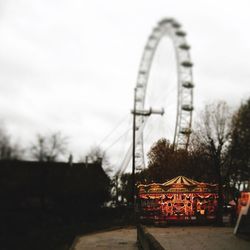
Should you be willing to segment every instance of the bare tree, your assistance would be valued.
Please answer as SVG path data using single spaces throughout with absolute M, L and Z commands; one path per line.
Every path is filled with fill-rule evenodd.
M 22 155 L 24 154 L 24 149 L 22 149 L 18 143 L 14 144 L 11 142 L 11 138 L 6 131 L 4 127 L 1 126 L 0 129 L 0 159 L 5 160 L 11 160 L 22 159 Z
M 64 156 L 64 155 L 67 151 L 67 138 L 62 136 L 60 132 L 56 132 L 51 134 L 47 136 L 38 134 L 35 143 L 32 145 L 31 150 L 31 157 L 39 161 L 48 161 L 53 162 L 57 161 L 60 156 Z
M 4 128 L 1 127 L 0 130 L 0 159 L 6 159 L 10 158 L 11 148 L 10 142 L 10 138 L 7 134 Z
M 112 171 L 112 167 L 110 163 L 109 159 L 105 151 L 103 151 L 100 147 L 96 146 L 93 146 L 85 155 L 80 158 L 79 162 L 90 162 L 88 163 L 99 162 L 97 161 L 101 162 L 103 168 L 107 174 L 110 174 Z
M 223 167 L 225 160 L 224 156 L 228 148 L 231 129 L 231 117 L 230 110 L 228 106 L 225 102 L 219 101 L 221 102 L 206 105 L 203 113 L 201 114 L 199 122 L 195 132 L 195 136 L 199 145 L 203 150 L 207 154 L 210 156 L 213 163 L 214 168 L 218 185 L 218 196 L 219 194 L 218 203 L 218 207 L 217 222 L 220 226 L 222 224 L 223 204 L 222 186 L 223 182 L 222 177 L 222 173 Z

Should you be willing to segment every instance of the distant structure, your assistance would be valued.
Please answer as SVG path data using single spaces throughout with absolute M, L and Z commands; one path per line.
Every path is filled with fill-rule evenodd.
M 175 20 L 171 18 L 165 18 L 159 22 L 152 32 L 148 39 L 144 49 L 139 68 L 135 90 L 134 107 L 133 113 L 142 113 L 145 109 L 145 101 L 147 93 L 147 88 L 150 71 L 154 56 L 159 43 L 164 36 L 168 36 L 172 40 L 176 58 L 177 66 L 177 107 L 175 125 L 173 140 L 174 147 L 175 149 L 179 148 L 186 149 L 188 148 L 190 135 L 192 131 L 191 127 L 192 125 L 193 99 L 193 91 L 194 85 L 193 81 L 192 68 L 193 64 L 190 57 L 190 47 L 186 40 L 186 33 L 181 30 L 181 25 Z M 144 150 L 143 141 L 143 131 L 147 118 L 139 114 L 136 117 L 135 126 L 136 130 L 135 168 L 138 170 L 145 168 Z M 131 159 L 132 153 L 132 144 L 119 169 L 118 174 L 123 173 L 127 167 Z
M 164 36 L 168 36 L 173 42 L 177 64 L 177 73 L 178 77 L 177 88 L 177 111 L 173 143 L 175 148 L 182 148 L 187 149 L 191 132 L 192 119 L 193 103 L 193 89 L 194 87 L 192 75 L 192 64 L 189 51 L 190 47 L 186 41 L 186 33 L 181 30 L 181 25 L 175 20 L 171 18 L 167 18 L 160 21 L 154 29 L 148 39 L 145 47 L 143 53 L 138 73 L 136 87 L 137 91 L 136 104 L 136 110 L 144 110 L 144 107 L 147 89 L 147 85 L 151 67 L 154 55 L 159 43 Z M 143 137 L 142 135 L 138 141 L 136 150 L 137 160 L 137 166 L 145 166 L 143 148 Z M 144 117 L 138 116 L 136 120 L 136 125 L 139 129 L 144 124 Z
M 1 187 L 0 191 L 1 205 L 1 209 L 18 209 L 27 208 L 28 206 L 36 208 L 41 207 L 61 205 L 60 202 L 67 202 L 68 205 L 75 200 L 80 207 L 80 203 L 84 206 L 95 204 L 96 200 L 104 201 L 109 195 L 109 191 L 110 179 L 101 166 L 101 162 L 97 162 L 85 164 L 86 163 L 48 162 L 5 160 L 0 160 L 0 179 Z M 87 202 L 83 197 L 88 197 Z M 97 184 L 93 183 L 98 180 Z

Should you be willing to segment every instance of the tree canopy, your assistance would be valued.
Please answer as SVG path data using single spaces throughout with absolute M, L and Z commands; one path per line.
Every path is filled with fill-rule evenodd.
M 229 149 L 228 154 L 228 158 L 230 159 L 229 166 L 229 175 L 234 182 L 249 181 L 250 177 L 250 99 L 245 102 L 241 104 L 240 108 L 234 113 L 232 120 L 232 125 L 231 140 Z

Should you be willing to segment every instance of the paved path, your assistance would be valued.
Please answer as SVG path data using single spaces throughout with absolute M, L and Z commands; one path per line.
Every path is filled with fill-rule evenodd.
M 81 236 L 77 239 L 74 248 L 73 246 L 73 250 L 90 250 L 94 249 L 105 250 L 133 250 L 138 249 L 136 243 L 136 229 L 134 228 L 122 228 L 124 229 L 120 229 L 107 231 Z
M 219 227 L 210 227 L 206 226 L 194 227 L 193 226 L 187 227 L 173 227 L 157 228 L 159 227 L 147 227 L 148 231 L 156 238 L 166 250 L 250 250 L 250 242 L 239 238 L 233 235 L 233 228 L 225 227 L 217 228 Z

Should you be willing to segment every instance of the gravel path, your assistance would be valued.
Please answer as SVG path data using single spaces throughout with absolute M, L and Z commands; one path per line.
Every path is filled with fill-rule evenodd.
M 93 249 L 108 250 L 122 249 L 123 250 L 133 250 L 138 249 L 136 243 L 136 229 L 134 228 L 122 228 L 124 229 L 119 229 L 101 232 L 98 233 L 81 236 L 78 237 L 73 248 L 73 250 L 89 250 Z
M 206 226 L 194 227 L 176 227 L 171 227 L 162 228 L 152 227 L 147 227 L 147 229 L 161 244 L 165 249 L 170 250 L 224 250 L 250 250 L 250 242 L 239 238 L 233 235 L 233 228 L 225 227 L 210 227 Z

